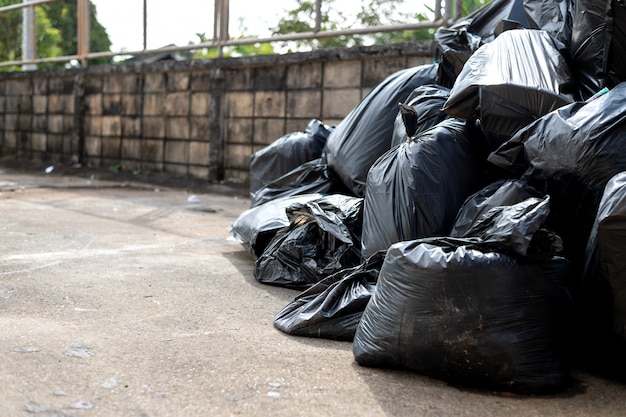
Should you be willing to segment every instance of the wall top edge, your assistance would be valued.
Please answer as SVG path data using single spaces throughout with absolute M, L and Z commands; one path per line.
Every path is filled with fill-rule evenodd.
M 398 43 L 386 45 L 359 46 L 348 48 L 341 48 L 323 49 L 315 51 L 228 58 L 219 58 L 207 60 L 194 59 L 178 61 L 173 60 L 156 62 L 126 63 L 106 65 L 94 65 L 86 68 L 72 69 L 46 69 L 21 72 L 0 72 L 0 81 L 14 79 L 25 79 L 43 77 L 74 77 L 80 74 L 109 75 L 113 73 L 130 73 L 180 71 L 191 71 L 203 69 L 219 69 L 245 67 L 253 67 L 283 64 L 302 64 L 319 61 L 338 61 L 382 57 L 413 56 L 434 56 L 435 41 L 412 42 Z

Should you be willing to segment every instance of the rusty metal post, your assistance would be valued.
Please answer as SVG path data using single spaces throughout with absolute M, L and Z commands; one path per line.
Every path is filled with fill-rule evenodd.
M 77 0 L 77 54 L 82 66 L 87 67 L 87 55 L 89 54 L 90 30 L 90 23 L 89 0 Z

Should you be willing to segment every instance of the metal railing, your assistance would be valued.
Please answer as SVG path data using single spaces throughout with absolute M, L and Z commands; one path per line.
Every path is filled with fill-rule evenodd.
M 77 0 L 77 53 L 73 55 L 41 58 L 37 58 L 24 52 L 36 50 L 35 25 L 32 21 L 28 23 L 24 17 L 24 39 L 29 39 L 23 41 L 23 59 L 19 60 L 0 62 L 0 67 L 21 66 L 25 70 L 33 69 L 37 64 L 69 62 L 75 60 L 81 62 L 81 66 L 86 66 L 89 59 L 108 58 L 119 56 L 143 56 L 159 54 L 166 52 L 178 52 L 198 50 L 209 48 L 217 49 L 218 56 L 222 56 L 223 47 L 234 46 L 319 39 L 355 35 L 360 35 L 436 28 L 449 25 L 461 16 L 461 0 L 434 0 L 434 17 L 432 21 L 377 26 L 340 30 L 321 30 L 321 6 L 322 0 L 316 0 L 316 19 L 314 31 L 287 34 L 261 38 L 230 39 L 228 27 L 229 11 L 229 0 L 214 0 L 215 7 L 213 40 L 184 46 L 174 46 L 155 49 L 147 49 L 147 27 L 146 0 L 143 5 L 143 49 L 134 51 L 113 52 L 109 51 L 101 52 L 89 52 L 89 0 Z M 0 13 L 21 9 L 30 10 L 33 17 L 35 6 L 60 0 L 23 0 L 23 3 L 0 7 Z M 456 3 L 454 15 L 452 6 Z

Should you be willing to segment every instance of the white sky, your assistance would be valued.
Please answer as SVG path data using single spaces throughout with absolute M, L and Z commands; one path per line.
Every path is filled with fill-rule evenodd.
M 200 42 L 197 33 L 204 33 L 209 40 L 213 38 L 214 0 L 147 0 L 147 48 L 152 49 L 174 44 L 181 46 Z M 106 29 L 112 44 L 111 50 L 115 52 L 128 51 L 137 51 L 143 49 L 143 0 L 91 0 L 96 7 L 99 21 Z M 229 0 L 230 8 L 229 33 L 232 38 L 242 35 L 252 35 L 260 37 L 270 36 L 272 27 L 276 26 L 286 10 L 294 10 L 297 6 L 296 0 Z M 360 6 L 360 0 L 337 0 L 334 7 L 339 7 L 345 12 Z M 423 3 L 433 3 L 433 0 L 424 0 L 416 2 L 407 0 L 402 8 L 406 12 L 416 7 L 421 9 Z
M 189 42 L 198 43 L 199 39 L 195 33 L 205 33 L 208 39 L 213 39 L 214 0 L 147 0 L 147 45 L 149 49 L 175 44 L 179 46 L 187 45 Z M 105 27 L 112 43 L 112 51 L 134 51 L 143 49 L 143 0 L 91 0 L 96 7 L 99 22 Z M 269 28 L 276 26 L 284 10 L 295 9 L 295 0 L 266 1 L 262 0 L 230 0 L 230 13 L 229 32 L 232 38 L 242 35 L 239 22 L 241 18 L 247 35 L 268 36 L 272 33 Z

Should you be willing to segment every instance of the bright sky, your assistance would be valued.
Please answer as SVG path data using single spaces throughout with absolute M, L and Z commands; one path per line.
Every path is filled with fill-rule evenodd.
M 204 33 L 209 40 L 213 38 L 214 0 L 147 0 L 147 48 L 152 49 L 174 44 L 181 46 L 200 42 L 197 33 Z M 96 5 L 98 21 L 105 27 L 112 43 L 112 52 L 128 51 L 135 51 L 143 49 L 143 0 L 91 0 Z M 232 38 L 242 35 L 252 35 L 260 37 L 271 36 L 271 28 L 275 27 L 287 10 L 294 10 L 297 6 L 297 0 L 229 0 L 230 10 L 229 33 Z M 336 0 L 334 6 L 347 13 L 360 6 L 361 2 L 357 0 Z M 400 8 L 403 12 L 413 11 L 415 7 L 422 9 L 422 3 L 433 3 L 433 0 L 424 0 L 416 2 L 407 0 Z
M 213 39 L 214 0 L 147 0 L 147 45 L 149 49 L 162 47 L 171 44 L 180 46 L 187 45 L 190 41 L 196 43 L 200 41 L 196 33 L 205 33 L 208 39 Z M 105 27 L 112 42 L 112 50 L 116 52 L 141 50 L 143 46 L 143 0 L 91 0 L 96 7 L 99 22 Z M 284 11 L 295 8 L 295 0 L 266 1 L 260 0 L 230 0 L 230 13 L 229 32 L 232 38 L 242 34 L 240 28 L 242 24 L 246 35 L 269 36 L 271 32 L 270 28 L 276 25 Z

